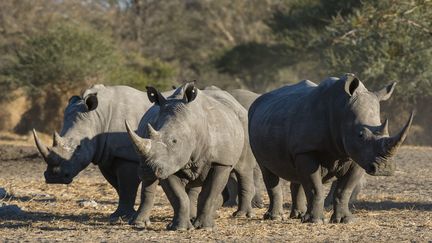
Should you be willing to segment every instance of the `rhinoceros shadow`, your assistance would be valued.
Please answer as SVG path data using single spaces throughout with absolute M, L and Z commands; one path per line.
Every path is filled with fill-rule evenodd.
M 59 228 L 58 226 L 50 227 L 45 225 L 37 226 L 36 227 L 42 230 L 51 230 L 55 231 L 62 230 L 75 230 L 79 227 L 85 225 L 91 225 L 100 227 L 105 225 L 109 227 L 108 219 L 107 215 L 96 213 L 83 213 L 78 215 L 61 213 L 34 212 L 26 211 L 22 211 L 21 213 L 15 214 L 6 214 L 0 215 L 0 221 L 6 220 L 10 220 L 12 222 L 6 222 L 0 225 L 0 229 L 5 228 L 9 228 L 11 229 L 24 227 L 28 226 L 35 227 L 32 223 L 41 222 L 66 221 L 78 223 L 76 228 L 72 227 L 63 227 Z
M 393 209 L 404 210 L 428 211 L 432 211 L 432 203 L 422 202 L 400 202 L 387 200 L 385 201 L 378 202 L 358 201 L 352 204 L 352 208 L 355 209 L 362 210 L 362 209 L 370 211 L 384 211 Z

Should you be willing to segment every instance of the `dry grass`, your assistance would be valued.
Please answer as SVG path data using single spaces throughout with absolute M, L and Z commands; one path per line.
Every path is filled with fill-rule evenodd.
M 85 171 L 70 185 L 45 185 L 42 174 L 46 166 L 37 158 L 30 156 L 35 149 L 2 145 L 0 157 L 0 186 L 6 189 L 12 195 L 0 201 L 5 203 L 18 205 L 24 212 L 18 215 L 0 215 L 0 240 L 5 241 L 99 241 L 204 241 L 248 241 L 252 242 L 273 241 L 300 241 L 304 242 L 331 241 L 432 241 L 432 169 L 431 165 L 432 149 L 419 147 L 404 147 L 396 158 L 398 165 L 398 171 L 395 177 L 368 178 L 368 184 L 360 197 L 360 202 L 355 205 L 353 210 L 358 220 L 353 224 L 326 224 L 322 225 L 304 224 L 292 219 L 281 222 L 265 221 L 261 219 L 266 209 L 256 210 L 256 217 L 252 219 L 234 219 L 230 217 L 235 208 L 222 208 L 219 212 L 220 217 L 216 220 L 217 228 L 212 231 L 194 230 L 186 232 L 173 232 L 164 230 L 172 216 L 172 211 L 161 189 L 152 214 L 152 225 L 148 230 L 137 229 L 126 224 L 110 225 L 107 220 L 108 216 L 116 207 L 116 196 L 114 191 L 103 179 L 96 167 L 92 166 Z M 98 203 L 97 207 L 81 207 L 78 202 L 82 200 L 94 200 Z M 331 212 L 327 211 L 326 218 L 330 218 Z

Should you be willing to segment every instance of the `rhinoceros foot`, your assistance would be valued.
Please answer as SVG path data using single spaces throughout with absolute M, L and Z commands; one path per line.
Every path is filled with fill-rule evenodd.
M 264 208 L 264 206 L 265 206 L 263 201 L 261 197 L 254 196 L 254 197 L 251 202 L 252 206 L 252 207 L 257 208 Z
M 126 209 L 118 208 L 115 212 L 111 214 L 109 218 L 109 222 L 112 224 L 119 224 L 128 223 L 131 218 L 135 215 L 135 211 L 132 209 Z
M 198 216 L 197 218 L 194 222 L 194 224 L 193 224 L 196 229 L 213 230 L 214 226 L 215 226 L 214 219 L 210 217 L 206 217 L 202 215 L 200 216 L 202 217 Z
M 175 220 L 167 225 L 167 230 L 178 231 L 183 231 L 190 230 L 194 228 L 192 224 L 189 220 L 182 222 Z
M 255 215 L 252 210 L 243 211 L 241 210 L 236 210 L 238 211 L 234 212 L 232 216 L 236 218 L 245 218 L 243 217 L 251 218 L 255 216 Z
M 330 220 L 331 223 L 351 223 L 355 221 L 355 219 L 353 215 L 349 212 L 345 212 L 347 213 L 333 213 Z
M 289 217 L 293 219 L 302 219 L 302 218 L 305 214 L 306 213 L 302 210 L 296 209 L 292 209 L 290 213 L 290 216 Z
M 264 217 L 263 215 L 264 220 L 279 220 L 277 221 L 285 220 L 285 215 L 281 212 L 277 212 L 267 211 L 264 215 Z
M 324 217 L 323 215 L 317 216 L 315 216 L 309 213 L 306 213 L 301 219 L 302 223 L 316 223 L 318 224 L 325 223 Z
M 149 218 L 141 218 L 135 214 L 129 221 L 129 225 L 131 225 L 137 228 L 146 228 L 150 226 L 151 224 L 151 222 Z

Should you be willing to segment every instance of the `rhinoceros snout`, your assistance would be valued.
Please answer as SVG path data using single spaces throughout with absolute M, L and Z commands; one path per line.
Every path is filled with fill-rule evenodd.
M 44 172 L 45 182 L 48 184 L 70 184 L 73 180 L 73 179 L 70 173 L 66 172 L 60 173 L 54 173 L 47 171 Z
M 394 175 L 395 172 L 395 168 L 394 163 L 387 161 L 388 162 L 384 162 L 380 163 L 376 162 L 369 164 L 365 170 L 367 174 L 374 176 L 389 176 Z

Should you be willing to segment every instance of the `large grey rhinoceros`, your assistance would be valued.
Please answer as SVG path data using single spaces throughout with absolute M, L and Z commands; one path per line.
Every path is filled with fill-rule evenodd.
M 145 220 L 148 216 L 149 210 L 145 203 L 153 197 L 156 181 L 160 181 L 161 185 L 174 209 L 174 218 L 167 228 L 173 230 L 182 230 L 192 228 L 190 217 L 190 201 L 185 188 L 202 187 L 202 191 L 199 195 L 197 214 L 193 224 L 197 228 L 212 228 L 214 224 L 214 217 L 215 211 L 219 205 L 218 201 L 230 175 L 231 169 L 235 171 L 242 187 L 239 209 L 234 216 L 246 215 L 251 216 L 251 200 L 254 193 L 253 174 L 254 163 L 253 156 L 248 145 L 247 120 L 247 111 L 228 93 L 219 89 L 199 90 L 191 83 L 186 83 L 180 87 L 170 96 L 166 98 L 154 88 L 148 86 L 147 91 L 150 101 L 156 103 L 145 114 L 138 128 L 138 134 L 125 122 L 132 141 L 141 157 L 141 161 L 138 173 L 143 181 L 144 193 L 137 216 L 136 221 Z
M 400 132 L 395 136 L 389 137 L 387 119 L 384 123 L 380 123 L 380 101 L 388 99 L 393 91 L 395 83 L 389 85 L 380 91 L 374 92 L 368 91 L 361 81 L 352 74 L 347 74 L 340 78 L 329 78 L 323 81 L 318 85 L 307 80 L 293 85 L 285 86 L 260 96 L 251 106 L 249 112 L 249 132 L 251 148 L 261 168 L 264 180 L 270 199 L 270 206 L 264 217 L 268 219 L 282 218 L 282 195 L 278 177 L 294 182 L 291 189 L 294 194 L 306 193 L 307 209 L 302 218 L 302 222 L 323 222 L 323 205 L 324 197 L 322 183 L 333 177 L 337 177 L 337 187 L 334 194 L 332 222 L 351 222 L 352 216 L 348 207 L 348 201 L 353 189 L 365 171 L 369 174 L 376 176 L 393 174 L 395 165 L 391 158 L 405 139 L 412 122 L 413 114 Z
M 74 177 L 91 163 L 97 164 L 104 177 L 117 191 L 119 198 L 117 210 L 110 216 L 110 220 L 115 221 L 122 217 L 130 218 L 135 212 L 133 208 L 140 179 L 136 173 L 139 162 L 139 157 L 135 151 L 124 126 L 124 119 L 128 119 L 132 127 L 136 128 L 142 117 L 142 113 L 152 105 L 148 100 L 144 92 L 125 86 L 105 86 L 99 84 L 85 90 L 81 96 L 73 96 L 65 109 L 62 129 L 60 133 L 55 132 L 53 136 L 53 147 L 45 146 L 34 131 L 34 136 L 37 147 L 47 164 L 47 169 L 44 174 L 47 183 L 67 184 L 71 183 Z

